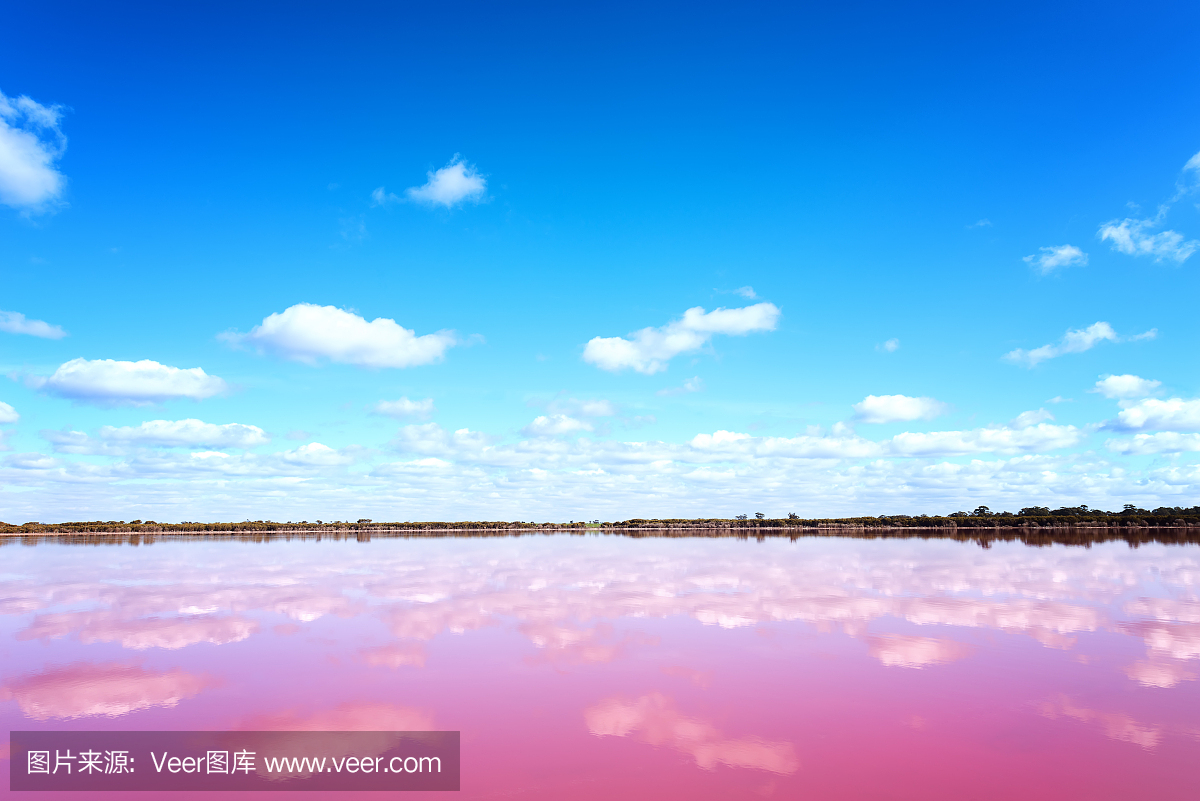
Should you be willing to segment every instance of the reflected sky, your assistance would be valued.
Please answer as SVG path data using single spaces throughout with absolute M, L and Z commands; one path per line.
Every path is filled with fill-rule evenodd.
M 1135 797 L 1192 798 L 1200 789 L 1193 765 L 1200 750 L 1200 547 L 1158 544 L 1031 547 L 1003 542 L 988 549 L 954 541 L 809 538 L 796 540 L 664 539 L 566 535 L 512 538 L 158 542 L 150 545 L 5 544 L 0 554 L 0 714 L 8 728 L 365 730 L 443 728 L 463 731 L 463 797 L 562 798 L 784 797 L 875 798 Z

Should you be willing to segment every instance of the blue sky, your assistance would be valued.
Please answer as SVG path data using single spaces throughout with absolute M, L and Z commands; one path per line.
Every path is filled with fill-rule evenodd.
M 0 428 L 0 519 L 613 519 L 642 516 L 895 514 L 1084 503 L 1100 507 L 1195 505 L 1200 474 L 1195 302 L 1200 251 L 1200 73 L 1192 39 L 1200 14 L 1192 4 L 1007 6 L 670 6 L 409 5 L 129 7 L 116 14 L 81 6 L 21 3 L 8 16 L 14 36 L 0 55 Z

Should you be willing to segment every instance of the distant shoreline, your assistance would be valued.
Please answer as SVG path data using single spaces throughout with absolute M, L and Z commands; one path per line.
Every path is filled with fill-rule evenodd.
M 567 523 L 507 521 L 419 521 L 387 522 L 360 519 L 356 521 L 311 522 L 307 521 L 281 523 L 267 520 L 205 523 L 198 522 L 164 523 L 147 520 L 8 524 L 0 521 L 0 536 L 128 533 L 165 534 L 280 533 L 494 531 L 514 532 L 571 531 L 726 530 L 743 533 L 807 530 L 906 530 L 927 531 L 995 529 L 1088 528 L 1111 529 L 1166 528 L 1200 528 L 1200 507 L 1147 510 L 1130 508 L 1120 514 L 1079 507 L 1035 514 L 987 513 L 959 513 L 943 516 L 892 516 L 806 519 L 793 516 L 786 518 L 760 518 L 630 519 L 616 522 L 574 521 Z
M 875 539 L 892 538 L 951 539 L 981 543 L 1019 540 L 1028 544 L 1088 544 L 1123 540 L 1134 546 L 1141 543 L 1200 543 L 1200 514 L 1173 512 L 1169 514 L 1014 515 L 813 519 L 637 519 L 615 522 L 528 523 L 497 521 L 426 522 L 282 523 L 255 520 L 238 523 L 166 523 L 131 521 L 8 524 L 0 523 L 0 544 L 44 539 L 76 542 L 145 544 L 173 539 L 233 539 L 241 541 L 264 541 L 272 539 L 355 539 L 369 542 L 372 538 L 511 537 L 544 534 L 598 534 L 631 537 L 704 538 L 709 537 L 762 538 L 802 538 L 826 536 Z

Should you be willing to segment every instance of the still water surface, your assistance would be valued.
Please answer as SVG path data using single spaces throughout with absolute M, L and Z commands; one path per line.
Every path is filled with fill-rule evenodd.
M 776 539 L 652 539 L 563 535 L 514 538 L 230 541 L 160 541 L 151 545 L 8 544 L 0 549 L 0 724 L 11 729 L 250 730 L 461 730 L 463 799 L 546 799 L 1196 799 L 1200 789 L 1200 546 L 1113 543 L 1083 547 L 980 546 L 946 540 Z M 7 773 L 7 743 L 0 745 L 0 769 Z

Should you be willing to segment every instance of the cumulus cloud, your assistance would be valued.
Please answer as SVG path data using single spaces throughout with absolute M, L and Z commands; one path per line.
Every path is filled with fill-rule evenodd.
M 1110 375 L 1101 376 L 1092 391 L 1102 394 L 1106 398 L 1123 400 L 1142 398 L 1152 395 L 1161 384 L 1161 381 L 1146 379 L 1130 374 Z
M 322 357 L 334 362 L 373 368 L 403 368 L 441 361 L 447 349 L 458 343 L 454 332 L 445 330 L 421 336 L 397 324 L 395 320 L 381 317 L 369 322 L 357 314 L 337 307 L 300 303 L 267 317 L 247 334 L 233 333 L 222 334 L 221 338 L 233 344 L 245 344 L 294 360 L 312 364 Z
M 432 398 L 414 401 L 403 396 L 396 401 L 380 401 L 374 405 L 373 409 L 376 413 L 397 418 L 405 418 L 428 419 L 435 410 L 434 403 Z
M 484 199 L 487 187 L 486 179 L 478 173 L 475 167 L 467 163 L 458 154 L 443 168 L 427 173 L 427 182 L 419 187 L 411 187 L 405 190 L 405 196 L 412 201 L 435 206 L 451 207 L 460 203 L 469 201 L 477 203 Z M 377 192 L 383 193 L 381 187 Z
M 583 360 L 607 371 L 618 371 L 628 368 L 647 375 L 665 370 L 670 359 L 680 354 L 700 350 L 715 334 L 744 335 L 754 332 L 775 330 L 781 310 L 773 304 L 765 302 L 746 307 L 734 309 L 719 308 L 707 313 L 701 306 L 688 309 L 680 319 L 661 327 L 649 327 L 630 334 L 628 339 L 620 337 L 594 337 L 585 345 Z
M 535 437 L 552 436 L 592 430 L 592 425 L 564 414 L 554 414 L 548 416 L 544 415 L 536 417 L 532 422 L 520 431 L 523 435 Z
M 901 421 L 911 421 L 920 419 L 929 420 L 946 413 L 949 409 L 948 405 L 930 397 L 913 397 L 902 395 L 891 395 L 879 396 L 869 395 L 862 401 L 853 405 L 856 420 L 866 423 L 885 423 Z
M 19 415 L 12 406 L 4 402 L 0 402 L 0 424 L 9 424 L 16 423 L 19 419 Z
M 221 448 L 249 448 L 268 443 L 270 439 L 263 430 L 256 426 L 233 423 L 220 425 L 207 423 L 197 419 L 186 419 L 177 421 L 157 420 L 144 422 L 137 426 L 112 427 L 107 425 L 100 429 L 100 438 L 107 440 L 153 446 L 179 446 L 190 447 L 203 446 Z
M 900 340 L 897 338 L 890 338 L 884 342 L 876 345 L 876 350 L 882 352 L 892 353 L 896 351 L 900 348 Z
M 1100 227 L 1098 235 L 1102 241 L 1110 241 L 1114 250 L 1131 256 L 1151 256 L 1156 261 L 1170 260 L 1181 264 L 1200 248 L 1200 241 L 1194 240 L 1185 241 L 1183 235 L 1173 230 L 1165 230 L 1155 234 L 1149 233 L 1161 223 L 1159 219 L 1137 219 L 1128 218 L 1121 220 L 1111 220 Z
M 1154 398 L 1145 398 L 1121 410 L 1116 421 L 1108 422 L 1107 427 L 1119 430 L 1133 430 L 1200 431 L 1200 400 L 1185 400 L 1181 398 L 1162 400 Z
M 206 374 L 202 368 L 180 368 L 164 365 L 152 360 L 131 361 L 103 360 L 89 360 L 78 358 L 62 364 L 49 378 L 35 377 L 28 380 L 31 385 L 44 391 L 68 399 L 105 405 L 147 405 L 177 398 L 203 399 L 228 391 L 228 386 L 223 379 Z
M 1086 265 L 1088 261 L 1087 254 L 1077 247 L 1067 244 L 1058 246 L 1041 247 L 1038 254 L 1026 256 L 1023 260 L 1035 268 L 1041 275 L 1047 275 L 1061 268 Z
M 1034 453 L 1070 447 L 1081 443 L 1086 433 L 1076 427 L 1040 423 L 1019 428 L 1007 427 L 983 428 L 965 431 L 950 431 L 919 433 L 906 432 L 895 436 L 887 444 L 887 451 L 893 455 L 920 456 L 947 456 L 986 452 L 993 453 Z
M 0 92 L 0 203 L 29 212 L 45 210 L 59 201 L 65 189 L 66 179 L 57 168 L 57 161 L 65 152 L 67 140 L 60 130 L 61 107 L 56 105 L 47 107 L 26 96 L 11 98 Z
M 1174 432 L 1160 432 L 1153 434 L 1139 434 L 1129 439 L 1111 439 L 1105 443 L 1108 450 L 1123 455 L 1140 455 L 1164 453 L 1200 452 L 1200 434 L 1193 433 L 1189 434 Z
M 1004 355 L 1005 360 L 1031 368 L 1044 361 L 1067 354 L 1084 352 L 1089 350 L 1102 341 L 1120 342 L 1153 339 L 1157 336 L 1157 328 L 1129 337 L 1120 337 L 1108 322 L 1099 321 L 1085 329 L 1075 330 L 1070 328 L 1058 344 L 1048 344 L 1032 350 L 1016 349 Z
M 23 314 L 16 312 L 0 311 L 0 330 L 8 333 L 29 335 L 37 337 L 58 340 L 68 335 L 59 325 L 52 325 L 43 321 L 27 319 Z

